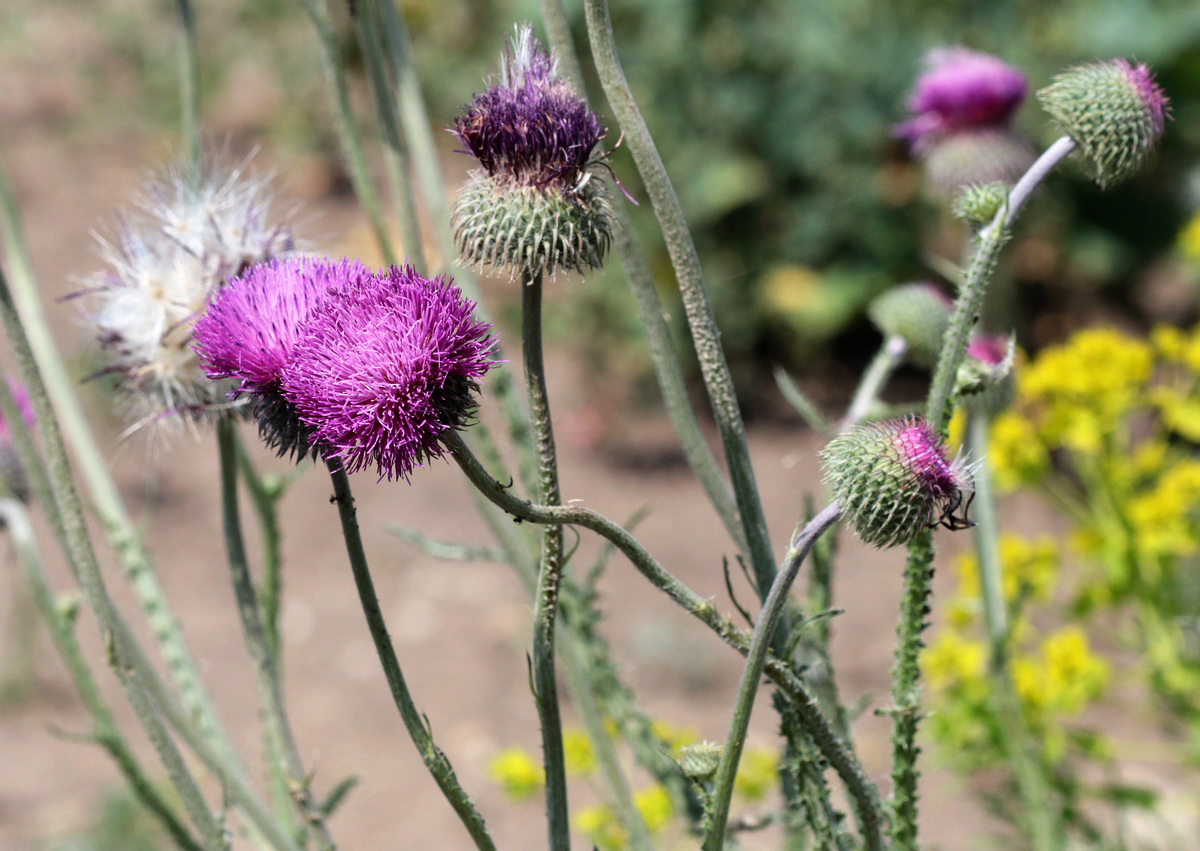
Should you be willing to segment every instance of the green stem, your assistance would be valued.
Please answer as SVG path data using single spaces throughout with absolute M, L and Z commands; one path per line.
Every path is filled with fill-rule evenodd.
M 980 575 L 980 586 L 989 645 L 989 678 L 991 682 L 991 697 L 1004 732 L 1004 743 L 1011 759 L 1014 776 L 1024 805 L 1023 818 L 1036 851 L 1053 851 L 1063 846 L 1062 828 L 1052 809 L 1054 793 L 1037 756 L 1035 743 L 1023 716 L 1009 666 L 1008 649 L 1009 632 L 998 541 L 999 526 L 995 498 L 987 463 L 977 469 L 974 478 L 974 498 L 972 504 L 975 522 L 973 534 Z M 986 452 L 989 420 L 987 416 L 978 412 L 970 412 L 967 427 L 967 447 L 971 457 L 982 458 Z
M 197 187 L 201 178 L 202 160 L 200 129 L 200 89 L 198 47 L 194 12 L 190 0 L 176 0 L 181 28 L 179 58 L 180 68 L 181 132 L 184 148 L 184 157 L 189 171 L 188 176 L 193 188 Z
M 700 262 L 673 186 L 627 83 L 618 58 L 606 0 L 585 0 L 585 11 L 592 54 L 605 95 L 623 131 L 661 227 L 681 291 L 685 313 L 720 436 L 760 599 L 765 599 L 776 573 L 769 535 L 749 455 L 744 428 L 728 366 L 719 339 L 720 335 L 705 288 Z
M 551 851 L 565 851 L 570 845 L 565 768 L 555 662 L 555 627 L 563 568 L 563 527 L 547 525 L 543 529 L 534 607 L 533 674 L 536 691 L 535 698 L 540 718 L 546 779 L 546 796 L 549 840 Z M 525 377 L 538 473 L 538 500 L 544 504 L 557 504 L 561 502 L 555 445 L 545 375 L 542 340 L 542 272 L 526 272 L 522 289 L 522 345 Z
M 681 364 L 661 300 L 644 253 L 637 242 L 628 211 L 624 204 L 613 204 L 616 219 L 615 244 L 636 302 L 643 327 L 646 333 L 649 352 L 668 416 L 678 435 L 686 459 L 740 551 L 748 553 L 747 539 L 730 486 L 703 434 L 687 391 Z M 578 92 L 585 90 L 582 73 L 560 0 L 541 0 L 542 16 L 560 64 Z
M 0 500 L 0 516 L 12 540 L 35 605 L 48 628 L 70 676 L 93 721 L 92 739 L 110 753 L 137 798 L 163 825 L 178 847 L 187 851 L 201 851 L 201 847 L 146 775 L 116 725 L 110 709 L 104 701 L 71 629 L 71 624 L 57 606 L 47 581 L 25 507 L 14 499 Z
M 143 728 L 159 756 L 188 813 L 209 848 L 227 848 L 223 830 L 210 811 L 192 773 L 163 725 L 146 689 L 154 677 L 110 599 L 93 548 L 55 415 L 28 339 L 17 312 L 6 278 L 0 271 L 0 319 L 7 334 L 37 419 L 37 428 L 48 459 L 44 475 L 40 473 L 40 461 L 19 415 L 9 421 L 22 462 L 32 476 L 38 500 L 52 516 L 51 522 L 69 564 L 97 621 L 108 650 L 109 662 Z M 0 391 L 10 412 L 17 413 L 6 385 Z
M 392 697 L 406 729 L 434 780 L 457 814 L 480 851 L 495 851 L 495 847 L 487 831 L 483 820 L 460 784 L 448 759 L 434 741 L 423 715 L 418 711 L 406 684 L 398 658 L 387 630 L 365 554 L 347 474 L 338 460 L 325 459 L 332 482 L 348 558 L 363 612 Z
M 903 359 L 907 350 L 907 345 L 904 339 L 898 336 L 892 336 L 887 338 L 874 357 L 863 377 L 840 425 L 840 431 L 846 431 L 864 420 L 879 397 L 881 392 L 887 381 Z
M 225 417 L 217 424 L 223 524 L 227 557 L 248 653 L 254 665 L 266 728 L 280 762 L 268 764 L 268 773 L 290 790 L 292 801 L 306 833 L 322 851 L 332 851 L 334 844 L 311 796 L 305 770 L 289 723 L 275 656 L 267 639 L 257 595 L 248 565 L 242 533 L 237 491 L 237 450 L 234 423 Z
M 264 635 L 269 649 L 275 658 L 276 672 L 281 680 L 283 675 L 281 656 L 282 650 L 279 628 L 279 616 L 282 593 L 282 541 L 278 511 L 278 501 L 282 496 L 283 484 L 268 486 L 254 466 L 242 440 L 235 434 L 236 459 L 243 480 L 246 484 L 259 521 L 259 526 L 262 539 L 263 577 L 257 591 Z
M 377 24 L 376 11 L 378 0 L 368 0 L 354 17 L 385 141 L 385 162 L 402 245 L 408 262 L 421 270 L 425 270 L 426 265 L 417 209 L 410 180 L 411 163 L 407 144 L 400 131 L 396 104 L 386 66 L 381 35 Z
M 27 254 L 9 184 L 0 171 L 0 233 L 5 241 L 13 274 L 12 298 L 16 305 L 22 329 L 57 416 L 113 550 L 149 624 L 156 645 L 187 712 L 203 735 L 243 778 L 248 776 L 230 743 L 184 639 L 183 633 L 152 567 L 142 541 L 128 513 L 74 391 L 75 383 L 68 375 L 49 328 Z
M 906 566 L 893 679 L 893 809 L 892 836 L 898 851 L 917 849 L 918 747 L 915 740 L 920 721 L 920 684 L 919 655 L 927 622 L 933 570 L 933 546 L 931 533 L 924 531 L 910 544 Z M 971 328 L 976 324 L 990 275 L 1016 217 L 1038 185 L 1076 147 L 1073 140 L 1064 136 L 1051 145 L 1019 180 L 991 222 L 980 231 L 943 339 L 926 406 L 926 420 L 944 437 L 953 409 L 954 383 Z
M 379 198 L 372 183 L 359 127 L 353 113 L 346 76 L 341 59 L 341 50 L 324 0 L 303 0 L 304 7 L 317 32 L 321 48 L 321 59 L 332 88 L 335 112 L 335 121 L 355 192 L 366 213 L 380 251 L 386 264 L 397 264 L 397 257 L 393 248 Z
M 554 506 L 534 505 L 515 496 L 484 469 L 457 433 L 449 432 L 441 437 L 456 462 L 479 491 L 513 517 L 538 524 L 571 525 L 591 530 L 615 545 L 645 578 L 716 633 L 723 641 L 744 655 L 749 651 L 750 638 L 717 610 L 712 601 L 698 595 L 664 568 L 625 529 L 597 512 L 578 506 Z M 800 718 L 806 732 L 846 786 L 867 832 L 878 831 L 881 821 L 878 796 L 849 745 L 842 741 L 820 709 L 817 702 L 805 684 L 786 664 L 771 655 L 766 662 L 763 670 L 790 702 Z
M 841 518 L 842 507 L 835 501 L 819 513 L 794 535 L 780 571 L 770 589 L 756 623 L 740 681 L 729 730 L 715 777 L 710 798 L 709 817 L 703 848 L 707 851 L 720 851 L 724 848 L 726 829 L 736 770 L 743 748 L 756 696 L 774 634 L 782 619 L 787 606 L 789 592 L 804 559 L 817 539 Z M 873 834 L 865 837 L 868 849 L 879 849 L 879 835 Z

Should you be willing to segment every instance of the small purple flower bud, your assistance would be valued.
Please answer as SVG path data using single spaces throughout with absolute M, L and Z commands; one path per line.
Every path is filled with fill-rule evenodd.
M 909 542 L 922 530 L 940 524 L 952 529 L 960 529 L 970 525 L 964 512 L 973 490 L 971 468 L 959 459 L 949 460 L 945 445 L 936 432 L 922 417 L 911 417 L 861 425 L 838 435 L 821 453 L 826 471 L 826 480 L 861 538 L 875 547 L 888 547 Z
M 20 501 L 28 502 L 30 495 L 30 486 L 26 472 L 17 454 L 13 441 L 12 430 L 7 420 L 0 414 L 0 480 L 5 490 Z M 35 415 L 27 392 L 22 384 L 15 378 L 9 377 L 6 382 L 21 419 L 28 428 L 35 426 Z
M 1015 394 L 1015 389 L 1012 374 L 1015 361 L 1015 342 L 1011 335 L 977 334 L 969 342 L 956 376 L 956 393 L 971 413 L 991 417 L 997 415 L 1011 404 Z
M 1156 147 L 1164 131 L 1165 120 L 1170 116 L 1170 104 L 1146 65 L 1133 65 L 1122 57 L 1104 62 L 1078 66 L 1059 75 L 1051 85 L 1038 93 L 1044 107 L 1078 145 L 1087 165 L 1089 174 L 1101 188 L 1127 178 L 1137 171 L 1151 151 Z
M 282 377 L 282 391 L 311 433 L 311 442 L 330 458 L 339 459 L 350 474 L 374 465 L 381 478 L 408 478 L 415 467 L 444 453 L 439 439 L 446 430 L 463 428 L 474 415 L 479 379 L 496 364 L 489 325 L 474 319 L 474 306 L 448 278 L 425 279 L 410 267 L 394 268 L 331 289 L 320 308 L 304 325 Z
M 195 352 L 205 374 L 212 380 L 236 379 L 239 383 L 229 395 L 254 394 L 254 413 L 264 440 L 283 454 L 305 455 L 309 448 L 307 438 L 291 407 L 281 395 L 281 373 L 291 358 L 302 323 L 321 304 L 331 286 L 350 284 L 373 274 L 358 261 L 309 258 L 291 258 L 252 266 L 213 295 L 204 314 L 194 324 Z
M 918 79 L 913 93 L 907 101 L 907 107 L 915 117 L 897 127 L 897 135 L 909 142 L 915 151 L 920 152 L 938 137 L 965 130 L 1005 127 L 1026 96 L 1028 87 L 1025 77 L 1019 70 L 990 55 L 959 47 L 932 49 L 924 58 L 925 69 Z

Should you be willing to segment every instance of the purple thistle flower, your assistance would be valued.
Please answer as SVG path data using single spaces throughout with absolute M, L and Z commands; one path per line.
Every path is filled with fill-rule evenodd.
M 1112 60 L 1113 65 L 1122 71 L 1130 85 L 1135 91 L 1144 108 L 1152 130 L 1152 141 L 1156 143 L 1164 133 L 1166 119 L 1170 114 L 1170 105 L 1162 88 L 1158 85 L 1150 68 L 1144 64 L 1134 65 L 1124 58 Z
M 990 55 L 959 47 L 932 49 L 924 58 L 924 69 L 906 106 L 915 117 L 897 126 L 895 135 L 906 140 L 915 152 L 920 152 L 937 138 L 960 131 L 1005 127 L 1028 93 L 1027 81 L 1019 70 Z
M 1002 364 L 1008 356 L 1009 340 L 1008 335 L 979 335 L 970 340 L 965 349 L 967 355 L 983 364 L 994 366 Z
M 597 118 L 567 82 L 556 76 L 557 58 L 542 47 L 528 25 L 520 25 L 507 41 L 501 60 L 499 80 L 474 98 L 453 124 L 453 132 L 491 177 L 505 177 L 523 185 L 541 188 L 553 186 L 565 192 L 573 192 L 585 172 L 593 149 L 605 133 Z
M 205 313 L 196 323 L 194 333 L 196 354 L 207 377 L 215 380 L 233 378 L 241 381 L 231 395 L 242 393 L 262 394 L 278 391 L 281 372 L 291 358 L 301 324 L 320 303 L 331 286 L 348 284 L 368 276 L 372 273 L 358 261 L 304 258 L 269 261 L 252 267 L 213 294 Z
M 444 454 L 438 438 L 447 430 L 464 427 L 474 413 L 478 380 L 497 363 L 491 355 L 495 343 L 488 335 L 490 326 L 473 318 L 474 306 L 448 278 L 425 279 L 410 267 L 395 268 L 331 289 L 322 307 L 303 326 L 291 361 L 282 372 L 282 391 L 311 433 L 311 442 L 332 458 L 340 459 L 349 474 L 374 465 L 381 478 L 408 478 L 416 466 Z
M 944 444 L 928 422 L 920 418 L 911 418 L 896 424 L 892 441 L 901 464 L 915 480 L 921 489 L 923 497 L 938 503 L 946 503 L 963 489 L 963 477 L 960 471 L 955 469 L 946 454 Z

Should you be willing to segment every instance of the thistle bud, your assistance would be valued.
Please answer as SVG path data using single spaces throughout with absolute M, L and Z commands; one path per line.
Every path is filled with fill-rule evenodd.
M 989 223 L 1004 205 L 1009 194 L 1005 183 L 998 182 L 974 183 L 963 186 L 954 202 L 952 210 L 956 217 L 976 227 L 980 227 Z
M 970 411 L 990 418 L 1001 412 L 1011 404 L 1015 391 L 1012 373 L 1015 360 L 1015 342 L 1013 336 L 991 335 L 978 335 L 969 342 L 956 376 L 956 392 Z
M 928 367 L 936 362 L 953 304 L 941 290 L 929 283 L 911 283 L 892 288 L 875 299 L 868 308 L 868 317 L 881 333 L 888 337 L 899 337 L 906 343 L 908 356 L 912 362 Z
M 711 742 L 705 741 L 683 747 L 679 761 L 680 767 L 687 777 L 697 780 L 705 780 L 710 778 L 716 771 L 719 765 L 722 749 L 721 745 Z
M 518 26 L 502 54 L 499 79 L 475 98 L 455 121 L 452 129 L 469 153 L 478 159 L 482 168 L 472 172 L 454 207 L 452 224 L 463 261 L 477 267 L 489 266 L 515 275 L 536 269 L 552 275 L 559 269 L 582 272 L 600 265 L 611 240 L 614 214 L 599 172 L 604 163 L 592 160 L 592 153 L 605 131 L 594 114 L 566 81 L 556 75 L 556 57 L 541 46 L 528 25 Z
M 1163 134 L 1165 120 L 1170 114 L 1169 102 L 1147 66 L 1132 64 L 1123 58 L 1079 66 L 1060 74 L 1051 85 L 1037 93 L 1042 104 L 1061 127 L 1078 145 L 1090 176 L 1102 188 L 1127 178 L 1136 172 Z
M 973 489 L 971 469 L 959 459 L 949 460 L 945 445 L 931 425 L 919 416 L 860 425 L 836 437 L 822 452 L 827 482 L 859 535 L 866 543 L 882 548 L 910 542 L 921 530 L 940 524 L 952 529 L 966 528 L 970 524 L 964 513 Z

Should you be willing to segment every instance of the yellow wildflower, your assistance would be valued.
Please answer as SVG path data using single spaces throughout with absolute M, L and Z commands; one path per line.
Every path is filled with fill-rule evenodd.
M 1094 655 L 1090 651 L 1085 633 L 1078 626 L 1068 626 L 1049 636 L 1042 645 L 1045 673 L 1045 687 L 1055 710 L 1066 715 L 1076 715 L 1106 688 L 1109 675 L 1109 667 L 1106 661 Z
M 963 686 L 972 691 L 983 684 L 987 654 L 985 645 L 979 641 L 969 640 L 952 630 L 943 630 L 932 643 L 921 653 L 921 666 L 931 687 L 938 690 L 947 690 Z
M 583 808 L 577 811 L 574 817 L 575 828 L 587 837 L 600 851 L 620 851 L 626 847 L 627 837 L 625 830 L 611 809 L 608 805 L 599 804 Z
M 544 769 L 526 751 L 515 747 L 505 749 L 492 758 L 488 766 L 488 774 L 499 783 L 508 797 L 515 801 L 524 800 L 539 791 L 544 785 Z
M 573 730 L 567 729 L 563 734 L 564 761 L 567 772 L 575 776 L 587 776 L 595 770 L 596 760 L 589 738 L 583 730 Z
M 1014 600 L 1021 594 L 1027 594 L 1038 600 L 1047 600 L 1052 592 L 1058 563 L 1057 551 L 1053 539 L 1047 536 L 1031 541 L 1013 533 L 1002 533 L 999 542 L 999 556 L 1003 574 L 1003 587 L 1005 599 Z
M 735 776 L 735 791 L 747 800 L 754 801 L 761 800 L 777 781 L 778 754 L 772 750 L 764 748 L 747 748 L 742 756 L 741 763 Z
M 1049 469 L 1049 455 L 1032 422 L 1010 408 L 998 415 L 992 422 L 989 438 L 987 460 L 997 487 L 1000 491 L 1011 491 L 1023 485 L 1035 482 Z
M 634 802 L 650 833 L 656 833 L 662 830 L 670 821 L 674 813 L 674 808 L 672 800 L 668 792 L 662 785 L 657 784 L 635 793 Z
M 651 726 L 652 732 L 666 744 L 670 750 L 672 756 L 678 758 L 683 748 L 700 741 L 700 734 L 696 728 L 677 726 L 662 720 L 654 720 Z
M 1010 661 L 1010 670 L 1016 692 L 1028 715 L 1037 716 L 1045 709 L 1048 702 L 1048 695 L 1044 686 L 1043 671 L 1040 665 L 1033 659 L 1026 656 L 1019 656 Z
M 1200 398 L 1182 392 L 1173 387 L 1160 385 L 1151 389 L 1149 399 L 1160 411 L 1163 423 L 1168 429 L 1193 442 L 1200 442 Z

